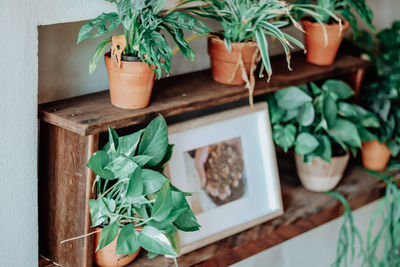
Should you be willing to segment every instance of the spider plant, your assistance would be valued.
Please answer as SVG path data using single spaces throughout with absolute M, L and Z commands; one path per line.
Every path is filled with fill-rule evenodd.
M 376 31 L 372 21 L 373 19 L 373 13 L 371 8 L 366 4 L 366 0 L 297 0 L 296 5 L 300 7 L 307 8 L 316 5 L 337 15 L 341 15 L 349 22 L 352 27 L 354 32 L 354 36 L 357 36 L 358 32 L 358 23 L 355 13 L 364 21 L 371 30 Z M 331 17 L 327 15 L 329 13 L 321 13 L 320 19 L 316 21 L 328 24 L 331 22 Z
M 172 50 L 167 42 L 163 33 L 168 33 L 176 43 L 183 55 L 193 61 L 195 54 L 185 40 L 183 30 L 201 34 L 209 32 L 209 28 L 200 21 L 188 14 L 175 10 L 166 14 L 160 13 L 167 0 L 105 0 L 116 5 L 117 12 L 103 13 L 96 18 L 84 24 L 81 29 L 78 36 L 78 44 L 84 40 L 90 38 L 99 37 L 112 32 L 122 25 L 126 41 L 126 45 L 123 54 L 130 56 L 138 57 L 144 62 L 148 63 L 160 78 L 163 70 L 169 74 L 171 64 Z M 110 38 L 105 38 L 97 47 L 89 63 L 89 70 L 91 74 L 94 71 L 107 46 L 113 40 Z
M 270 36 L 279 40 L 284 49 L 289 69 L 290 69 L 290 48 L 293 48 L 293 44 L 305 50 L 304 45 L 297 39 L 283 31 L 282 28 L 292 24 L 298 29 L 302 31 L 302 27 L 292 16 L 293 12 L 300 11 L 312 17 L 316 20 L 320 20 L 326 16 L 331 17 L 339 22 L 341 20 L 330 11 L 315 5 L 301 5 L 291 4 L 284 1 L 270 0 L 183 0 L 177 7 L 182 7 L 193 2 L 200 2 L 202 5 L 185 9 L 186 13 L 217 21 L 222 27 L 222 37 L 228 50 L 231 50 L 231 43 L 236 42 L 246 42 L 253 41 L 257 42 L 262 58 L 262 70 L 265 66 L 269 80 L 272 74 L 272 69 L 268 49 L 269 45 L 266 36 Z

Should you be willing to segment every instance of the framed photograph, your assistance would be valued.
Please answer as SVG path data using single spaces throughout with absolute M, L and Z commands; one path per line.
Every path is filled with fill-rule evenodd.
M 268 112 L 267 103 L 258 103 L 252 109 L 248 106 L 203 117 L 169 127 L 169 137 L 170 143 L 175 145 L 173 155 L 168 166 L 167 171 L 174 185 L 185 191 L 193 194 L 188 200 L 201 227 L 200 231 L 186 233 L 180 232 L 180 239 L 183 254 L 266 221 L 282 214 L 283 210 L 278 172 Z

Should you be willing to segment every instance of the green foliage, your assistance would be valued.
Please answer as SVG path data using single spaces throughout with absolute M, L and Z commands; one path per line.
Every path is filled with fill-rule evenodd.
M 368 56 L 371 62 L 371 66 L 368 71 L 369 81 L 362 96 L 362 104 L 373 112 L 379 119 L 382 126 L 373 132 L 381 143 L 386 143 L 391 151 L 393 156 L 397 156 L 400 152 L 400 37 L 400 20 L 393 23 L 392 27 L 379 32 L 376 36 L 377 43 L 372 36 L 366 32 L 362 32 L 360 36 L 355 42 L 359 49 Z
M 262 62 L 270 78 L 272 73 L 272 69 L 269 57 L 266 35 L 277 39 L 282 45 L 287 56 L 288 66 L 290 70 L 290 49 L 295 45 L 304 49 L 304 45 L 298 40 L 282 31 L 283 27 L 293 24 L 299 29 L 301 29 L 300 25 L 292 16 L 293 13 L 299 10 L 318 20 L 323 17 L 322 13 L 328 16 L 334 16 L 331 12 L 313 5 L 299 6 L 282 1 L 274 0 L 184 0 L 178 6 L 178 8 L 193 2 L 204 4 L 202 5 L 185 9 L 185 12 L 205 18 L 217 21 L 223 28 L 221 34 L 228 49 L 230 51 L 232 42 L 244 42 L 253 41 L 257 42 L 262 58 Z
M 337 144 L 345 151 L 349 150 L 354 151 L 361 147 L 361 142 L 370 140 L 376 137 L 369 130 L 380 127 L 378 119 L 371 113 L 359 106 L 346 102 L 353 94 L 352 90 L 345 82 L 338 80 L 327 80 L 320 87 L 313 83 L 297 87 L 294 86 L 278 91 L 267 97 L 273 128 L 273 138 L 276 144 L 283 148 L 285 152 L 290 148 L 294 146 L 295 152 L 303 156 L 305 161 L 311 161 L 314 157 L 319 157 L 325 161 L 330 162 L 332 155 L 332 145 Z
M 172 146 L 168 144 L 168 135 L 167 126 L 164 118 L 160 115 L 153 120 L 145 129 L 125 136 L 119 137 L 114 129 L 109 128 L 109 142 L 100 150 L 93 154 L 86 166 L 96 173 L 97 191 L 98 198 L 89 200 L 89 204 L 93 227 L 98 226 L 103 226 L 98 249 L 102 248 L 114 240 L 119 230 L 116 253 L 133 254 L 140 246 L 151 252 L 150 256 L 161 254 L 173 257 L 180 256 L 180 248 L 176 230 L 189 231 L 197 231 L 200 227 L 185 197 L 191 194 L 180 191 L 170 184 L 169 180 L 160 172 L 165 164 L 170 158 L 172 153 Z
M 344 196 L 335 192 L 326 192 L 338 199 L 345 207 L 344 220 L 340 229 L 337 250 L 337 256 L 335 262 L 331 265 L 337 267 L 344 266 L 348 266 L 348 263 L 353 261 L 356 256 L 360 257 L 362 261 L 362 266 L 375 267 L 395 267 L 400 266 L 400 191 L 397 184 L 397 179 L 388 173 L 369 172 L 375 175 L 386 183 L 386 191 L 385 195 L 380 201 L 376 210 L 371 216 L 367 233 L 366 238 L 364 243 L 359 232 L 354 224 L 352 212 Z M 399 170 L 400 164 L 396 162 L 388 168 Z M 380 227 L 374 236 L 373 231 L 374 225 L 380 225 Z M 356 255 L 355 240 L 359 245 L 359 254 Z M 379 246 L 383 247 L 383 251 L 378 251 Z
M 375 31 L 375 28 L 373 24 L 373 13 L 371 8 L 367 5 L 366 0 L 297 0 L 296 3 L 300 6 L 308 7 L 309 4 L 315 4 L 322 8 L 324 8 L 337 15 L 341 15 L 343 17 L 349 22 L 352 27 L 354 31 L 355 36 L 359 35 L 358 34 L 358 23 L 355 14 L 357 14 L 367 25 L 371 30 Z M 326 24 L 330 22 L 331 17 L 324 12 L 321 19 L 317 22 L 322 22 Z M 304 14 L 300 13 L 300 17 Z
M 177 11 L 170 11 L 167 15 L 159 14 L 166 2 L 165 0 L 110 0 L 108 1 L 116 5 L 117 12 L 102 14 L 96 18 L 84 24 L 81 29 L 78 36 L 78 44 L 85 39 L 103 36 L 114 31 L 118 26 L 122 25 L 127 43 L 124 53 L 126 55 L 139 57 L 144 62 L 148 63 L 151 68 L 155 71 L 159 78 L 163 70 L 169 73 L 170 69 L 172 54 L 172 50 L 166 41 L 162 29 L 171 36 L 185 57 L 193 60 L 195 54 L 184 38 L 183 30 L 189 31 L 200 34 L 204 34 L 210 31 L 207 26 L 195 18 L 187 14 Z M 111 40 L 107 38 L 99 44 L 91 59 L 89 66 L 90 74 L 94 71 L 108 44 Z

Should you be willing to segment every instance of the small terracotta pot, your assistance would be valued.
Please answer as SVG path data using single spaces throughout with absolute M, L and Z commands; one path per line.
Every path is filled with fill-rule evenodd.
M 314 158 L 312 162 L 307 163 L 303 162 L 303 157 L 295 152 L 295 159 L 297 171 L 299 177 L 301 182 L 305 188 L 311 191 L 318 192 L 322 192 L 331 190 L 336 187 L 336 186 L 342 178 L 350 157 L 349 152 L 342 156 L 336 156 L 331 158 L 331 162 L 329 163 L 325 161 L 318 157 Z
M 242 77 L 242 71 L 240 67 L 237 67 L 238 62 L 240 57 L 240 53 L 242 53 L 243 62 L 246 70 L 247 75 L 249 75 L 252 61 L 254 55 L 258 49 L 258 46 L 256 42 L 235 43 L 231 43 L 231 51 L 228 51 L 223 40 L 211 36 L 208 40 L 208 52 L 210 56 L 211 64 L 212 76 L 214 80 L 218 82 L 223 84 L 234 85 L 241 85 L 246 83 Z
M 365 168 L 370 170 L 379 171 L 385 170 L 389 161 L 391 157 L 391 152 L 387 146 L 386 144 L 382 144 L 377 140 L 373 140 L 368 142 L 364 142 L 362 146 L 362 161 Z
M 149 103 L 154 82 L 155 74 L 146 62 L 137 62 L 121 61 L 121 68 L 119 68 L 111 61 L 110 53 L 105 53 L 105 61 L 108 72 L 111 102 L 115 106 L 126 109 L 139 109 L 147 107 Z
M 117 237 L 109 244 L 102 249 L 98 250 L 94 255 L 94 260 L 96 264 L 100 267 L 118 267 L 125 266 L 132 262 L 137 256 L 140 250 L 141 249 L 137 250 L 134 254 L 128 255 L 119 254 L 117 255 L 115 254 L 116 250 L 117 241 L 119 234 L 118 232 Z M 95 239 L 95 243 L 94 250 L 98 247 L 100 240 L 100 232 L 96 233 L 94 239 Z M 95 228 L 96 231 L 99 231 L 103 228 Z
M 326 29 L 328 41 L 328 45 L 325 47 L 325 41 L 324 32 L 321 24 L 304 19 L 305 20 L 301 20 L 305 31 L 305 44 L 307 52 L 307 61 L 310 63 L 323 66 L 327 66 L 332 65 L 337 54 L 339 48 L 344 36 L 345 31 L 349 28 L 349 23 L 344 19 L 342 25 L 342 30 L 340 33 L 340 27 L 338 23 L 332 24 L 324 24 Z

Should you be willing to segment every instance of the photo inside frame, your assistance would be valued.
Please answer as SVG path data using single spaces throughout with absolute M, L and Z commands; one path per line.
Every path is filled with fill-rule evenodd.
M 254 109 L 243 107 L 205 116 L 174 125 L 169 127 L 169 142 L 174 145 L 174 152 L 168 165 L 168 176 L 173 184 L 182 190 L 193 194 L 187 198 L 201 227 L 199 231 L 187 233 L 179 231 L 179 236 L 183 254 L 215 241 L 253 226 L 280 215 L 283 211 L 274 147 L 268 113 L 267 103 L 259 103 L 254 105 Z
M 190 200 L 193 211 L 197 215 L 223 205 L 242 198 L 246 196 L 247 190 L 247 179 L 243 155 L 243 150 L 240 137 L 235 138 L 204 146 L 188 151 L 184 152 L 184 158 L 188 182 L 194 193 Z

